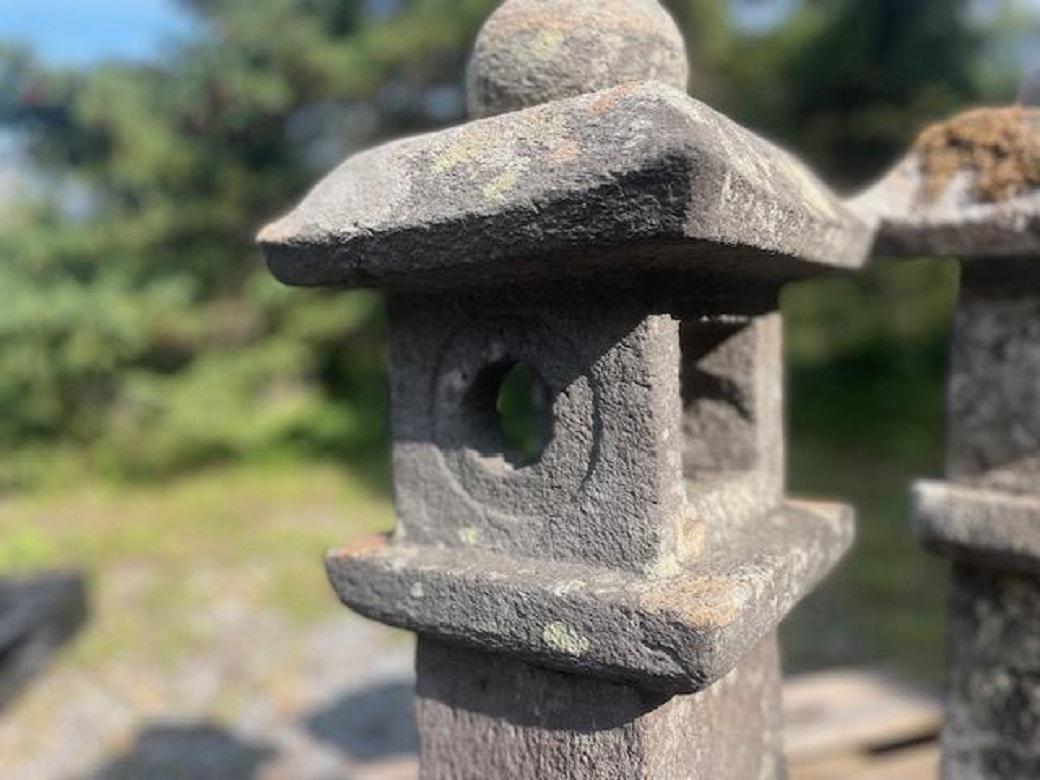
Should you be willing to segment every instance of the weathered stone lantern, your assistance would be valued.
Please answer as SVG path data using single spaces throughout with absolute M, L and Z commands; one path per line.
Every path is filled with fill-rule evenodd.
M 870 245 L 869 231 L 796 160 L 685 94 L 686 60 L 680 33 L 655 0 L 509 0 L 489 19 L 478 41 L 468 77 L 471 124 L 393 143 L 348 159 L 260 239 L 273 274 L 286 283 L 385 289 L 391 325 L 391 387 L 397 531 L 390 537 L 331 553 L 327 568 L 341 600 L 365 616 L 418 632 L 418 710 L 424 778 L 757 778 L 781 776 L 776 624 L 836 563 L 852 539 L 852 515 L 845 507 L 785 501 L 779 287 L 784 281 L 862 263 Z M 503 380 L 517 366 L 527 367 L 543 417 L 543 446 L 525 459 L 512 449 L 495 406 Z
M 924 544 L 954 561 L 950 606 L 948 691 L 943 746 L 943 777 L 951 779 L 1040 777 L 1040 109 L 1016 106 L 973 110 L 924 131 L 911 153 L 886 177 L 853 205 L 878 225 L 878 255 L 949 256 L 962 259 L 960 302 L 957 309 L 948 395 L 947 481 L 921 481 L 914 486 L 916 532 Z M 1021 100 L 1040 99 L 1037 82 L 1024 86 Z

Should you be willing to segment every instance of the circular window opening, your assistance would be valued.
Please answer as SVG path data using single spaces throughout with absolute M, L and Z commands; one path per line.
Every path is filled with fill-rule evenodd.
M 502 380 L 497 393 L 496 409 L 505 444 L 505 456 L 515 465 L 523 466 L 537 462 L 549 441 L 551 429 L 551 414 L 547 389 L 539 376 L 526 364 L 518 363 L 511 367 Z
M 480 372 L 468 396 L 472 424 L 476 423 L 471 445 L 487 457 L 501 456 L 516 469 L 531 465 L 539 460 L 551 437 L 552 428 L 551 395 L 542 378 L 526 364 L 518 362 L 504 362 L 488 366 Z

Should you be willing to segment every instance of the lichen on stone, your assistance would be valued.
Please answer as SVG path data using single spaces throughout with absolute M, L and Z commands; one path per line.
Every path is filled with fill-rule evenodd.
M 543 632 L 543 640 L 548 646 L 557 651 L 575 657 L 581 657 L 590 649 L 590 641 L 579 633 L 573 628 L 561 622 L 553 622 L 546 626 Z
M 957 173 L 969 170 L 973 175 L 973 195 L 983 202 L 1004 202 L 1040 185 L 1040 110 L 1015 106 L 1004 108 L 976 109 L 925 129 L 915 142 L 914 149 L 920 160 L 925 181 L 924 198 L 934 202 L 940 197 Z

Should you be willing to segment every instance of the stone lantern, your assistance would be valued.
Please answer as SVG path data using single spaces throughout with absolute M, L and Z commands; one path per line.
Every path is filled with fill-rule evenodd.
M 1021 105 L 973 110 L 926 129 L 902 163 L 852 205 L 878 228 L 876 254 L 884 256 L 947 256 L 961 259 L 961 292 L 956 314 L 948 397 L 946 481 L 920 481 L 914 486 L 915 530 L 924 545 L 954 561 L 950 605 L 948 688 L 943 746 L 943 778 L 954 779 L 1040 777 L 1040 109 Z M 1022 101 L 1040 97 L 1036 76 L 1022 88 Z
M 687 64 L 680 34 L 656 0 L 508 0 L 487 22 L 476 44 L 467 85 L 472 121 L 457 128 L 397 141 L 350 158 L 313 189 L 293 212 L 263 230 L 260 240 L 272 272 L 286 284 L 384 289 L 390 320 L 390 363 L 396 532 L 329 554 L 327 568 L 340 599 L 361 614 L 418 633 L 417 712 L 426 778 L 761 778 L 782 776 L 776 624 L 832 568 L 852 540 L 852 513 L 842 506 L 788 501 L 784 495 L 781 323 L 776 297 L 783 282 L 864 262 L 871 232 L 798 161 L 685 94 Z M 503 383 L 520 368 L 527 374 L 538 435 L 533 449 L 517 448 L 498 412 Z

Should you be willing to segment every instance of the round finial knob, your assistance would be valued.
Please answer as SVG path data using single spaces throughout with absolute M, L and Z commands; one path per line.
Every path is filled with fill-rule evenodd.
M 683 38 L 672 17 L 654 0 L 506 0 L 484 25 L 478 37 L 468 69 L 467 86 L 468 107 L 472 117 L 484 117 L 607 88 L 631 81 L 657 80 L 686 91 L 688 66 Z
M 1030 71 L 1024 80 L 1020 90 L 1018 101 L 1021 105 L 1029 107 L 1040 107 L 1040 66 Z

